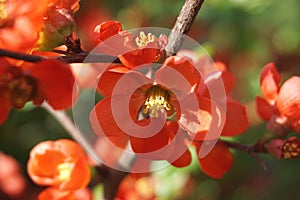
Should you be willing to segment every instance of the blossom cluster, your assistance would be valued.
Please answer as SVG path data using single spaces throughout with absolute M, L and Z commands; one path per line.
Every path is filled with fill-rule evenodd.
M 213 61 L 202 55 L 198 55 L 191 51 L 183 50 L 169 56 L 166 48 L 169 44 L 168 37 L 162 33 L 159 37 L 150 32 L 141 31 L 137 34 L 123 29 L 119 21 L 106 21 L 96 26 L 94 30 L 95 49 L 99 48 L 101 55 L 110 56 L 117 59 L 105 67 L 99 75 L 93 70 L 87 80 L 97 77 L 95 91 L 104 97 L 90 110 L 89 120 L 96 142 L 94 149 L 104 164 L 117 165 L 124 151 L 132 151 L 136 157 L 136 166 L 141 161 L 154 161 L 167 161 L 170 165 L 179 168 L 191 165 L 193 150 L 202 172 L 213 178 L 222 178 L 232 167 L 234 158 L 231 149 L 235 147 L 229 140 L 246 132 L 250 126 L 245 106 L 231 96 L 231 92 L 235 83 L 235 78 L 224 63 Z M 7 121 L 11 109 L 21 109 L 30 101 L 37 107 L 46 102 L 55 110 L 65 110 L 73 107 L 79 95 L 76 78 L 80 81 L 81 73 L 75 74 L 72 70 L 72 66 L 58 59 L 50 51 L 64 44 L 67 37 L 73 34 L 75 25 L 74 14 L 79 8 L 79 0 L 27 0 L 22 2 L 17 0 L 2 0 L 0 4 L 0 48 L 32 55 L 48 55 L 37 61 L 29 62 L 0 57 L 0 125 Z M 92 177 L 90 172 L 91 164 L 87 154 L 77 142 L 66 138 L 53 141 L 42 141 L 32 148 L 27 165 L 27 172 L 30 178 L 35 184 L 45 187 L 38 195 L 38 200 L 86 200 L 92 198 L 88 185 Z M 267 123 L 267 129 L 272 132 L 271 137 L 263 135 L 262 144 L 257 151 L 272 154 L 281 159 L 292 159 L 300 156 L 300 140 L 290 133 L 300 133 L 300 76 L 294 76 L 285 81 L 280 88 L 282 77 L 272 62 L 263 67 L 260 78 L 260 87 L 263 97 L 255 97 L 257 112 Z M 12 196 L 17 196 L 25 190 L 25 181 L 15 160 L 0 151 L 0 163 L 8 163 L 0 172 L 0 190 Z M 155 199 L 155 193 L 148 186 L 156 182 L 148 176 L 135 177 L 132 173 L 124 179 L 119 188 L 116 199 Z M 1 183 L 5 181 L 18 182 L 13 188 Z M 256 148 L 251 148 L 249 153 L 255 153 Z

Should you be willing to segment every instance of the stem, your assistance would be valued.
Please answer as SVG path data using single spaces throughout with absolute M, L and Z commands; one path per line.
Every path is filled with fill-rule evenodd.
M 229 141 L 222 140 L 223 143 L 227 145 L 227 146 L 238 150 L 249 154 L 256 153 L 267 153 L 267 152 L 264 146 L 264 143 L 260 142 L 257 142 L 257 143 L 253 145 L 249 144 L 242 144 Z
M 223 143 L 227 145 L 227 146 L 238 150 L 249 154 L 254 158 L 255 158 L 265 171 L 267 170 L 266 164 L 263 161 L 260 157 L 258 157 L 257 153 L 268 153 L 264 145 L 264 144 L 265 143 L 260 141 L 253 145 L 247 144 L 242 144 L 229 141 L 226 141 L 222 140 Z
M 80 144 L 89 155 L 97 164 L 98 166 L 102 165 L 101 161 L 98 158 L 97 154 L 94 150 L 88 143 L 85 139 L 80 136 L 85 135 L 79 131 L 75 125 L 72 119 L 67 115 L 65 111 L 61 111 L 55 110 L 48 104 L 43 102 L 42 107 L 50 113 L 60 124 L 69 134 L 75 140 Z
M 21 60 L 34 63 L 47 59 L 47 57 L 39 56 L 35 55 L 31 55 L 17 52 L 10 51 L 8 50 L 0 49 L 0 57 L 3 56 L 13 58 L 19 60 Z
M 186 34 L 187 34 L 191 27 L 202 5 L 204 1 L 205 0 L 186 0 L 185 4 L 183 6 L 172 30 L 169 36 L 169 42 L 166 48 L 167 54 L 167 56 L 170 56 L 178 52 L 183 43 Z
M 96 54 L 85 52 L 76 53 L 72 54 L 68 54 L 63 56 L 55 57 L 50 57 L 34 55 L 16 52 L 8 50 L 0 49 L 0 56 L 4 56 L 16 59 L 34 63 L 49 59 L 57 59 L 63 61 L 67 63 L 120 63 L 120 60 L 115 56 L 108 55 L 104 54 Z M 58 53 L 62 53 L 65 51 L 56 51 L 58 50 L 54 51 Z

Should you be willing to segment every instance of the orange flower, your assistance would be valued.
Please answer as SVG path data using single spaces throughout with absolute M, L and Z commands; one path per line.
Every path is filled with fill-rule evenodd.
M 30 68 L 22 70 L 22 66 L 18 67 L 11 66 L 5 59 L 0 59 L 0 98 L 1 102 L 0 109 L 0 125 L 6 119 L 10 109 L 13 108 L 22 108 L 28 101 L 32 101 L 37 105 L 41 104 L 45 100 L 55 109 L 65 109 L 73 105 L 73 93 L 76 99 L 77 90 L 73 90 L 75 80 L 69 66 L 57 60 L 46 60 L 30 66 Z
M 118 192 L 115 198 L 115 200 L 152 200 L 156 199 L 155 194 L 154 187 L 156 183 L 154 179 L 154 178 L 147 176 L 137 177 L 133 174 L 129 174 L 121 183 L 119 187 Z
M 28 0 L 24 1 L 14 0 L 4 0 L 0 2 L 0 48 L 2 48 L 30 53 L 31 50 L 41 45 L 43 49 L 50 45 L 50 41 L 45 40 L 49 40 L 57 45 L 58 42 L 64 39 L 65 36 L 71 32 L 74 25 L 74 22 L 72 17 L 73 13 L 77 11 L 79 7 L 78 0 Z M 59 40 L 50 36 L 50 32 L 57 37 L 60 36 Z M 40 38 L 39 44 L 36 44 Z M 58 9 L 60 13 L 56 12 Z
M 222 136 L 232 136 L 240 134 L 247 129 L 249 124 L 244 107 L 238 102 L 231 100 L 223 99 L 226 103 L 228 108 L 226 115 L 219 106 L 210 100 L 207 90 L 203 84 L 212 84 L 220 71 L 214 72 L 207 76 L 205 81 L 202 79 L 199 73 L 190 62 L 180 56 L 173 56 L 166 59 L 162 66 L 154 73 L 154 79 L 149 78 L 135 70 L 121 65 L 114 65 L 110 67 L 100 76 L 98 84 L 98 91 L 108 97 L 98 103 L 92 111 L 90 115 L 90 120 L 93 128 L 98 135 L 107 137 L 112 143 L 121 148 L 125 148 L 129 139 L 133 151 L 137 153 L 148 153 L 141 156 L 152 159 L 165 159 L 175 166 L 179 167 L 183 167 L 187 165 L 191 162 L 191 156 L 187 146 L 187 139 L 192 140 L 199 141 L 200 147 L 203 140 L 211 139 L 215 139 L 220 135 L 214 136 L 207 135 L 212 123 L 221 128 L 222 121 L 226 117 L 224 126 L 222 132 Z M 219 76 L 219 79 L 224 80 L 225 88 L 229 91 L 233 82 L 228 75 Z M 155 130 L 156 126 L 148 126 L 152 122 L 162 123 L 161 129 Z M 130 118 L 128 118 L 126 106 L 126 100 L 128 98 Z M 218 142 L 217 148 L 212 151 L 221 153 Z M 130 88 L 137 88 L 131 96 Z M 155 135 L 148 135 L 148 133 L 157 131 Z M 140 126 L 141 129 L 135 130 L 134 126 Z M 141 112 L 145 115 L 141 120 L 140 116 Z M 202 161 L 207 163 L 214 159 L 206 159 L 207 161 Z M 225 71 L 219 74 L 227 74 Z M 130 123 L 132 119 L 135 124 Z M 143 85 L 139 87 L 136 85 Z
M 96 44 L 100 44 L 101 48 L 100 49 L 106 53 L 118 56 L 122 63 L 127 67 L 132 68 L 143 64 L 147 64 L 159 61 L 165 54 L 165 51 L 163 50 L 167 43 L 167 35 L 162 34 L 159 39 L 155 37 L 151 32 L 147 34 L 142 31 L 138 34 L 140 35 L 134 39 L 134 35 L 127 31 L 123 31 L 120 23 L 115 21 L 106 21 L 97 26 L 94 31 L 94 39 Z
M 60 190 L 54 187 L 48 187 L 39 194 L 38 199 L 39 200 L 92 200 L 92 195 L 90 190 L 88 189 L 87 188 L 74 191 L 64 190 Z
M 39 32 L 43 24 L 43 16 L 47 8 L 49 3 L 54 3 L 56 0 L 28 0 L 24 1 L 12 0 L 5 0 L 0 2 L 0 48 L 7 48 L 11 50 L 24 51 L 30 51 L 34 47 L 37 40 L 39 36 Z
M 40 185 L 47 186 L 51 186 L 55 187 L 60 190 L 73 191 L 81 189 L 86 187 L 90 179 L 90 175 L 87 158 L 85 153 L 82 149 L 78 144 L 71 140 L 65 139 L 62 139 L 54 141 L 45 141 L 40 143 L 33 148 L 30 153 L 30 157 L 27 166 L 27 170 L 30 177 L 35 183 Z
M 256 97 L 257 110 L 259 114 L 264 120 L 268 120 L 268 128 L 279 134 L 285 134 L 292 130 L 300 133 L 300 94 L 299 90 L 300 84 L 300 76 L 294 76 L 285 81 L 281 87 L 278 86 L 281 80 L 281 76 L 273 63 L 268 63 L 264 68 L 261 73 L 260 81 L 260 85 L 262 93 L 264 98 Z

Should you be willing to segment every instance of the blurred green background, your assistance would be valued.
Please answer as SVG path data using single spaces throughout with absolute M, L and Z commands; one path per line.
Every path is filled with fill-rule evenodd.
M 259 84 L 259 74 L 263 66 L 269 62 L 274 62 L 285 79 L 292 75 L 300 75 L 300 0 L 288 0 L 284 1 L 274 0 L 206 0 L 203 5 L 189 35 L 205 47 L 215 61 L 223 61 L 236 76 L 236 83 L 232 96 L 239 100 L 247 106 L 251 126 L 245 134 L 234 139 L 243 143 L 254 143 L 266 133 L 265 125 L 256 114 L 253 101 L 256 95 L 260 95 Z M 156 190 L 159 199 L 240 200 L 269 200 L 300 199 L 299 187 L 300 183 L 300 175 L 296 174 L 300 166 L 300 159 L 292 160 L 278 160 L 272 156 L 261 155 L 262 159 L 266 164 L 268 168 L 266 172 L 255 159 L 244 153 L 234 151 L 234 165 L 230 172 L 220 180 L 215 180 L 204 175 L 199 169 L 198 165 L 195 161 L 191 166 L 183 169 L 175 169 L 171 167 L 155 173 L 160 187 Z M 124 29 L 128 29 L 146 26 L 172 28 L 184 0 L 101 0 L 85 0 L 80 3 L 81 7 L 76 16 L 78 37 L 81 38 L 83 46 L 88 50 L 93 49 L 93 29 L 97 24 L 109 19 L 121 21 Z M 0 128 L 0 150 L 15 157 L 21 163 L 25 174 L 26 164 L 30 149 L 40 141 L 65 137 L 70 137 L 59 124 L 45 110 L 28 105 L 21 111 L 12 110 L 8 119 Z

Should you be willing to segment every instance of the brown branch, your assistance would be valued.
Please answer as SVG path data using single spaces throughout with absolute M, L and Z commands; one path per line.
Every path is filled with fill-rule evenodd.
M 170 56 L 176 53 L 180 48 L 181 47 L 184 40 L 186 34 L 187 34 L 191 27 L 202 5 L 204 1 L 205 0 L 186 0 L 185 4 L 183 6 L 172 30 L 169 36 L 169 42 L 166 48 L 167 54 L 167 56 Z
M 16 59 L 19 60 L 21 60 L 34 63 L 47 59 L 47 57 L 39 56 L 35 55 L 31 55 L 17 52 L 10 51 L 8 50 L 0 49 L 0 57 L 3 56 Z
M 254 158 L 255 158 L 265 171 L 267 170 L 266 164 L 263 161 L 260 157 L 258 157 L 257 153 L 268 153 L 267 149 L 265 147 L 265 143 L 260 141 L 253 145 L 247 144 L 242 144 L 229 141 L 222 140 L 223 143 L 229 147 L 241 151 L 250 155 Z
M 57 59 L 68 63 L 121 63 L 119 59 L 117 57 L 104 54 L 97 54 L 85 52 L 81 52 L 81 53 L 74 54 L 70 54 L 63 56 L 57 57 Z
M 63 61 L 67 63 L 120 63 L 120 60 L 115 56 L 108 55 L 104 54 L 97 54 L 85 52 L 76 53 L 72 54 L 68 54 L 68 52 L 66 52 L 67 54 L 63 56 L 53 57 L 44 56 L 32 55 L 8 50 L 0 49 L 0 57 L 3 56 L 19 60 L 23 60 L 23 61 L 35 63 L 39 62 L 43 60 L 52 59 L 57 59 Z
M 267 151 L 264 145 L 264 143 L 260 142 L 258 142 L 255 144 L 254 145 L 250 144 L 242 144 L 229 141 L 222 140 L 222 142 L 226 144 L 227 146 L 238 150 L 249 154 L 256 153 L 267 153 Z

